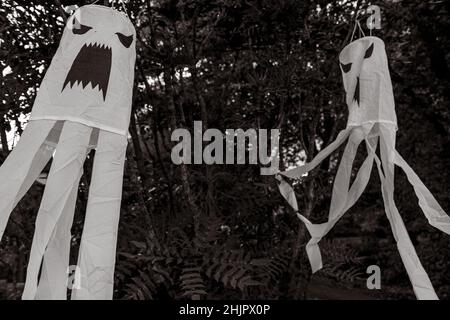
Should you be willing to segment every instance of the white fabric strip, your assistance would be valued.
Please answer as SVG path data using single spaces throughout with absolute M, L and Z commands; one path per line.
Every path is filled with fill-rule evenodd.
M 384 123 L 380 123 L 374 128 L 380 136 L 380 150 L 381 160 L 376 154 L 378 135 L 368 135 L 372 130 L 365 129 L 355 135 L 352 131 L 335 179 L 328 222 L 320 224 L 313 224 L 305 217 L 297 212 L 299 219 L 304 222 L 311 236 L 306 248 L 313 273 L 323 267 L 318 243 L 329 231 L 340 218 L 356 201 L 362 193 L 369 180 L 373 162 L 375 160 L 381 180 L 382 194 L 386 213 L 401 257 L 413 287 L 416 297 L 421 300 L 433 300 L 438 299 L 431 282 L 419 259 L 394 201 L 394 164 L 400 166 L 405 172 L 409 181 L 413 186 L 419 200 L 419 204 L 431 225 L 448 234 L 450 230 L 450 218 L 446 214 L 426 187 L 395 149 L 395 125 Z M 348 193 L 348 183 L 351 172 L 351 166 L 361 137 L 365 137 L 368 152 L 368 156 L 361 167 Z M 298 212 L 298 207 L 292 187 L 280 177 L 280 191 L 283 196 L 294 209 Z M 303 168 L 295 171 L 302 174 Z M 314 161 L 315 166 L 320 162 Z
M 78 260 L 78 264 L 81 275 L 81 288 L 72 291 L 72 299 L 77 300 L 108 300 L 113 298 L 114 272 L 118 229 L 122 192 L 123 174 L 127 143 L 127 137 L 105 131 L 99 131 L 98 145 L 95 156 L 85 221 Z
M 361 131 L 351 135 L 338 170 L 333 189 L 332 204 L 330 208 L 329 217 L 327 222 L 320 224 L 313 224 L 305 217 L 299 213 L 296 213 L 300 220 L 304 222 L 311 236 L 311 238 L 306 246 L 306 249 L 313 273 L 322 268 L 322 260 L 318 243 L 332 228 L 337 222 L 356 202 L 364 190 L 370 178 L 374 156 L 368 149 L 369 155 L 362 164 L 352 185 L 349 190 L 349 183 L 351 175 L 352 164 L 359 145 L 364 137 Z M 296 211 L 297 205 L 293 189 L 283 179 L 280 184 L 280 190 L 282 194 Z M 377 139 L 375 136 L 372 143 L 376 144 Z
M 39 211 L 36 220 L 36 226 L 28 266 L 25 286 L 22 299 L 35 299 L 36 295 L 38 280 L 38 276 L 44 253 L 56 226 L 66 206 L 74 188 L 78 186 L 79 181 L 88 146 L 92 128 L 80 124 L 66 121 L 64 124 L 49 175 Z
M 400 255 L 412 284 L 415 295 L 420 300 L 436 300 L 438 299 L 430 280 L 419 259 L 407 232 L 406 228 L 394 202 L 394 164 L 393 160 L 395 147 L 395 133 L 388 128 L 380 125 L 381 137 L 380 147 L 381 161 L 376 155 L 375 159 L 380 177 L 382 188 L 382 193 L 385 209 Z
M 50 240 L 44 255 L 42 266 L 41 275 L 39 280 L 36 298 L 38 300 L 67 300 L 67 289 L 72 289 L 78 285 L 78 271 L 75 266 L 71 269 L 69 265 L 70 261 L 71 238 L 72 238 L 71 232 L 78 193 L 78 184 L 72 190 L 59 220 Z M 98 130 L 94 129 L 91 134 L 89 145 L 86 155 L 96 146 L 98 137 Z M 81 169 L 79 181 L 83 173 Z
M 335 140 L 324 149 L 320 151 L 312 161 L 301 166 L 279 173 L 284 176 L 295 179 L 300 177 L 309 171 L 313 169 L 319 164 L 334 151 L 347 139 L 351 132 L 353 128 L 348 126 L 347 128 L 339 132 L 339 133 Z
M 68 276 L 68 271 L 70 257 L 71 239 L 71 231 L 78 192 L 78 184 L 71 191 L 66 204 L 51 237 L 48 245 L 45 251 L 42 264 L 41 274 L 38 285 L 36 296 L 36 300 L 67 300 Z M 81 170 L 79 179 L 80 179 L 82 172 Z
M 39 175 L 51 157 L 54 149 L 51 145 L 46 144 L 46 139 L 57 121 L 44 120 L 36 122 L 30 121 L 27 126 L 19 141 L 8 157 L 4 162 L 0 168 L 0 181 L 3 181 L 0 185 L 0 240 L 1 240 L 11 212 Z
M 419 200 L 419 205 L 427 219 L 430 224 L 431 225 L 445 233 L 450 235 L 450 218 L 445 212 L 428 189 L 426 187 L 417 175 L 401 156 L 395 149 L 395 164 L 401 168 L 405 173 L 410 183 L 413 187 L 416 194 Z

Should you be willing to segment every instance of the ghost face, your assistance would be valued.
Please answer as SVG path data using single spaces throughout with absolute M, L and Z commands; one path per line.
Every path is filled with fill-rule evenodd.
M 120 68 L 120 64 L 116 63 L 131 53 L 128 52 L 134 40 L 134 28 L 130 28 L 128 24 L 123 22 L 124 17 L 119 13 L 111 14 L 110 10 L 106 11 L 102 7 L 88 6 L 79 9 L 69 20 L 61 43 L 64 50 L 64 55 L 73 55 L 73 60 L 62 85 L 61 91 L 77 89 L 98 89 L 101 93 L 103 99 L 105 102 L 110 86 L 110 82 L 112 67 Z M 87 88 L 90 82 L 92 88 Z
M 346 100 L 349 110 L 349 123 L 358 125 L 367 122 L 372 122 L 389 121 L 396 122 L 392 90 L 384 44 L 382 40 L 376 37 L 364 37 L 351 43 L 343 49 L 339 57 L 340 63 L 346 95 Z
M 343 50 L 340 56 L 340 64 L 343 77 L 346 94 L 346 100 L 348 105 L 355 103 L 358 107 L 360 104 L 360 78 L 362 66 L 366 63 L 365 59 L 369 59 L 372 57 L 375 43 L 369 39 L 366 40 L 360 39 L 351 44 Z

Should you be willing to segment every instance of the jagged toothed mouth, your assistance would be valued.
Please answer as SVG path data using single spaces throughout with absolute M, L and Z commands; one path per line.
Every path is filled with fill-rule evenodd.
M 82 83 L 83 90 L 90 82 L 93 89 L 94 89 L 98 86 L 102 92 L 104 101 L 106 98 L 111 69 L 112 53 L 111 48 L 105 45 L 95 43 L 93 44 L 86 44 L 81 48 L 68 73 L 63 85 L 62 92 L 69 83 L 71 89 L 75 83 Z

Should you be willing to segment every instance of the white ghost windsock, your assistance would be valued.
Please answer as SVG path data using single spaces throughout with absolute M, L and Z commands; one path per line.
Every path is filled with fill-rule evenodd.
M 0 240 L 3 235 L 10 213 L 38 177 L 49 160 L 53 158 L 36 221 L 36 226 L 28 266 L 23 299 L 66 299 L 70 288 L 72 299 L 112 299 L 113 293 L 115 257 L 122 189 L 122 184 L 132 99 L 136 53 L 135 46 L 136 38 L 134 26 L 124 14 L 111 8 L 97 5 L 88 5 L 80 8 L 69 18 L 58 49 L 42 82 L 34 104 L 29 122 L 19 142 L 0 168 Z M 77 266 L 69 266 L 69 255 L 71 244 L 71 230 L 80 179 L 82 175 L 85 158 L 91 149 L 96 149 L 82 237 Z
M 298 218 L 304 223 L 311 236 L 306 249 L 313 273 L 322 268 L 322 260 L 318 243 L 332 228 L 345 212 L 355 204 L 367 185 L 374 161 L 376 163 L 381 182 L 381 189 L 386 213 L 402 260 L 418 299 L 438 299 L 433 286 L 417 255 L 394 201 L 394 165 L 402 168 L 413 187 L 422 210 L 431 225 L 450 235 L 450 218 L 444 211 L 416 174 L 395 149 L 395 142 L 397 126 L 393 93 L 384 43 L 380 38 L 370 36 L 353 41 L 342 50 L 339 57 L 349 113 L 347 127 L 339 133 L 335 141 L 319 152 L 312 161 L 304 165 L 281 173 L 277 176 L 281 193 L 297 213 Z M 341 145 L 344 141 L 348 141 L 335 177 L 328 219 L 326 223 L 314 224 L 300 213 L 294 191 L 284 178 L 299 178 L 315 167 Z M 353 163 L 359 145 L 364 142 L 368 153 L 351 186 L 350 181 Z M 380 143 L 380 156 L 375 152 Z

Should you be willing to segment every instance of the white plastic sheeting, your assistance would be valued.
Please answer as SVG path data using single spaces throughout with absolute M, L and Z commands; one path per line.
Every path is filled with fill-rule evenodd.
M 68 276 L 71 239 L 71 230 L 80 179 L 83 173 L 83 164 L 92 147 L 96 149 L 85 220 L 76 271 L 80 281 L 73 288 L 72 299 L 112 299 L 117 236 L 120 213 L 123 174 L 127 143 L 127 131 L 130 118 L 136 52 L 134 27 L 125 15 L 109 7 L 89 5 L 80 8 L 68 20 L 60 45 L 44 78 L 34 104 L 30 120 L 19 142 L 0 168 L 0 240 L 3 235 L 10 213 L 37 178 L 52 156 L 53 160 L 36 221 L 36 225 L 22 299 L 66 299 L 69 282 Z
M 375 161 L 381 181 L 382 195 L 387 216 L 401 257 L 413 287 L 417 299 L 438 299 L 433 286 L 417 255 L 394 201 L 394 166 L 396 165 L 403 169 L 413 187 L 418 198 L 420 207 L 431 225 L 450 235 L 450 219 L 418 177 L 395 149 L 397 124 L 392 87 L 383 40 L 376 37 L 364 37 L 351 43 L 343 49 L 340 55 L 340 61 L 349 112 L 347 127 L 339 133 L 335 141 L 325 148 L 310 162 L 304 165 L 281 173 L 277 176 L 281 193 L 297 213 L 298 218 L 304 223 L 311 236 L 306 249 L 313 273 L 322 268 L 322 260 L 318 243 L 332 228 L 348 209 L 352 207 L 366 188 Z M 338 168 L 333 187 L 328 222 L 313 225 L 304 215 L 300 214 L 294 191 L 283 177 L 299 178 L 319 164 L 345 141 L 348 141 Z M 353 162 L 360 143 L 365 143 L 368 154 L 350 187 L 350 182 Z M 380 144 L 380 156 L 375 152 Z

